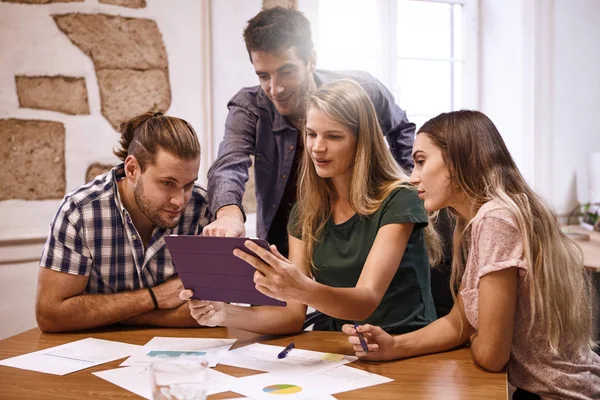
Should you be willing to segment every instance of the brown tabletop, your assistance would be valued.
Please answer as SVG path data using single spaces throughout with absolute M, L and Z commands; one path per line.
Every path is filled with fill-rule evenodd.
M 357 361 L 347 365 L 392 378 L 393 382 L 333 395 L 339 399 L 483 399 L 490 400 L 507 398 L 506 373 L 489 373 L 474 365 L 469 349 L 464 348 L 443 353 L 390 362 L 369 362 Z M 59 334 L 45 334 L 36 328 L 0 341 L 0 360 L 89 337 L 142 345 L 156 336 L 179 337 L 238 338 L 234 348 L 260 341 L 269 344 L 284 346 L 293 341 L 298 348 L 331 353 L 352 354 L 345 335 L 340 332 L 306 332 L 292 336 L 274 338 L 231 329 L 220 328 L 173 329 L 111 327 L 83 333 Z M 53 375 L 7 367 L 0 365 L 0 399 L 139 399 L 141 398 L 90 373 L 115 368 L 124 360 L 122 359 L 62 376 Z M 238 377 L 255 374 L 259 372 L 218 364 L 217 370 Z M 213 395 L 208 399 L 221 399 L 239 397 L 230 392 Z
M 564 232 L 572 232 L 584 234 L 589 236 L 589 240 L 584 240 L 576 238 L 572 238 L 575 243 L 580 247 L 582 252 L 585 266 L 590 270 L 597 273 L 600 273 L 600 232 L 589 230 L 577 225 L 571 225 L 564 228 Z

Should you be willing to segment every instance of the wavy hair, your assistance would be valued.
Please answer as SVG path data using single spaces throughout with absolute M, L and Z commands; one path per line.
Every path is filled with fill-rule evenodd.
M 515 216 L 523 243 L 524 257 L 528 267 L 526 278 L 530 288 L 529 298 L 532 317 L 529 327 L 530 331 L 538 314 L 543 321 L 543 327 L 548 333 L 549 344 L 554 354 L 565 354 L 564 343 L 573 344 L 579 349 L 592 345 L 592 292 L 590 281 L 584 268 L 581 250 L 561 231 L 556 214 L 549 207 L 529 186 L 519 171 L 495 125 L 486 115 L 478 111 L 463 110 L 441 114 L 427 121 L 416 133 L 426 135 L 441 149 L 443 159 L 449 171 L 451 185 L 458 188 L 474 203 L 477 210 L 488 201 L 497 200 L 503 203 Z M 451 290 L 455 300 L 466 262 L 470 222 L 454 212 L 457 221 L 454 233 Z
M 362 216 L 367 216 L 375 213 L 391 192 L 402 185 L 413 188 L 408 182 L 408 176 L 396 162 L 385 142 L 374 107 L 368 95 L 360 85 L 349 79 L 340 79 L 323 86 L 308 98 L 307 109 L 313 107 L 323 112 L 332 120 L 346 127 L 356 135 L 357 142 L 349 188 L 349 204 L 356 213 Z M 314 164 L 306 146 L 306 132 L 304 132 L 305 148 L 302 158 L 298 187 L 298 225 L 294 229 L 302 233 L 302 239 L 305 243 L 307 260 L 314 270 L 313 257 L 314 244 L 320 240 L 325 225 L 331 216 L 332 205 L 338 196 L 330 178 L 322 178 L 317 174 Z M 435 264 L 441 259 L 441 248 L 438 236 L 430 223 L 425 232 L 430 261 Z
M 257 51 L 261 51 L 273 54 L 277 54 L 291 47 L 294 47 L 299 57 L 307 64 L 313 51 L 313 44 L 310 23 L 304 14 L 298 10 L 277 6 L 263 10 L 249 20 L 243 32 L 243 36 L 251 63 L 252 61 L 252 52 Z

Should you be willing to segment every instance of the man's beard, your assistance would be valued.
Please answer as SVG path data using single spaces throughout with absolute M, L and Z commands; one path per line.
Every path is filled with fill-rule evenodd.
M 156 226 L 166 229 L 173 229 L 178 225 L 180 220 L 180 216 L 172 222 L 165 221 L 160 215 L 159 210 L 155 207 L 152 206 L 150 200 L 146 197 L 141 178 L 133 191 L 134 195 L 134 198 L 138 207 L 150 222 Z

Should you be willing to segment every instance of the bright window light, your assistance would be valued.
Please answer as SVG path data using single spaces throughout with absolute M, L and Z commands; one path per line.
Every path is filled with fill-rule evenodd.
M 466 104 L 472 107 L 476 106 L 473 101 L 465 99 L 466 87 L 472 89 L 476 82 L 477 73 L 466 74 L 465 62 L 470 61 L 470 66 L 476 65 L 476 54 L 467 54 L 466 48 L 477 48 L 466 41 L 476 39 L 476 26 L 465 22 L 475 20 L 474 0 L 320 0 L 318 10 L 318 36 L 316 40 L 317 62 L 319 68 L 334 70 L 364 70 L 377 77 L 392 91 L 398 104 L 407 112 L 410 120 L 420 126 L 428 119 L 442 112 L 460 109 Z

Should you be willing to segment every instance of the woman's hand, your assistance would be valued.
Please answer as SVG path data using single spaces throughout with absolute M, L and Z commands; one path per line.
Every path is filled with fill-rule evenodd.
M 181 300 L 188 301 L 188 304 L 191 316 L 197 321 L 199 325 L 212 327 L 217 326 L 223 326 L 224 324 L 227 313 L 227 304 L 220 302 L 200 300 L 192 299 L 193 291 L 188 289 L 180 292 L 179 296 Z
M 258 291 L 272 298 L 283 301 L 287 301 L 291 300 L 306 304 L 305 297 L 309 291 L 307 288 L 313 281 L 286 258 L 280 254 L 274 245 L 270 245 L 270 251 L 263 248 L 252 241 L 249 240 L 244 243 L 247 248 L 259 256 L 257 257 L 239 249 L 235 249 L 233 254 L 248 263 L 256 269 L 254 276 L 254 282 Z
M 396 344 L 393 337 L 379 327 L 368 324 L 364 325 L 359 325 L 356 330 L 352 324 L 345 324 L 342 328 L 343 332 L 349 335 L 348 340 L 353 346 L 356 356 L 362 359 L 375 361 L 390 360 L 400 358 L 401 355 L 396 354 Z M 363 335 L 364 339 L 367 344 L 369 352 L 365 352 L 361 345 L 357 330 Z

